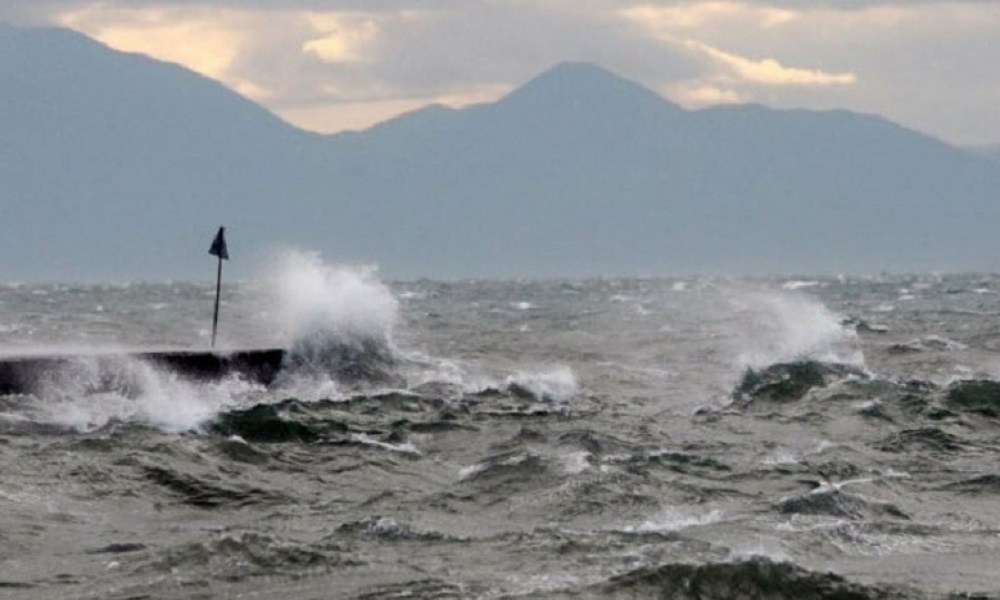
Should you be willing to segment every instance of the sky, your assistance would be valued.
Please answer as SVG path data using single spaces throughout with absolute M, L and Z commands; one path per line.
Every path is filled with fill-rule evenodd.
M 178 63 L 221 82 L 299 127 L 324 132 L 360 129 L 433 102 L 457 107 L 496 99 L 560 61 L 589 61 L 631 78 L 691 109 L 722 103 L 756 102 L 779 108 L 844 109 L 876 114 L 958 145 L 1000 144 L 1000 0 L 816 0 L 731 1 L 601 0 L 0 0 L 0 22 L 21 25 L 69 27 L 115 48 Z

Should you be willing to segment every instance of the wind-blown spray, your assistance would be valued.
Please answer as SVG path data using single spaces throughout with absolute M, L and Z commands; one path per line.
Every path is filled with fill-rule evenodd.
M 365 376 L 377 375 L 377 371 L 394 361 L 396 354 L 391 335 L 398 319 L 398 304 L 390 289 L 377 279 L 374 269 L 327 265 L 315 254 L 289 251 L 279 261 L 274 277 L 280 322 L 288 343 L 290 367 L 293 371 Z

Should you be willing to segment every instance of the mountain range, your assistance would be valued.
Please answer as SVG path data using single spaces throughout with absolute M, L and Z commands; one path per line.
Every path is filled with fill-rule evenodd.
M 432 105 L 359 132 L 324 135 L 299 130 L 220 84 L 179 66 L 113 50 L 71 30 L 0 27 L 0 257 L 0 280 L 121 280 L 211 277 L 215 271 L 206 250 L 217 225 L 227 224 L 235 273 L 248 276 L 282 245 L 320 251 L 329 260 L 379 264 L 388 277 L 563 277 L 607 275 L 717 273 L 745 274 L 955 270 L 997 270 L 1000 240 L 993 230 L 1000 221 L 1000 163 L 874 116 L 842 111 L 775 110 L 759 105 L 731 105 L 688 111 L 637 84 L 589 63 L 560 63 L 495 102 L 456 109 Z
M 967 148 L 972 153 L 992 160 L 1000 163 L 1000 145 L 983 145 L 981 146 L 975 146 Z

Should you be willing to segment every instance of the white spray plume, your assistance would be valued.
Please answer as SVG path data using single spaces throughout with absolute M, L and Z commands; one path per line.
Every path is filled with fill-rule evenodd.
M 366 344 L 373 343 L 386 348 L 391 347 L 392 331 L 397 321 L 398 303 L 388 287 L 378 280 L 373 268 L 336 266 L 324 263 L 316 253 L 288 251 L 282 255 L 275 272 L 278 311 L 283 329 L 290 339 L 293 346 L 312 343 L 321 340 L 360 348 Z
M 576 376 L 568 366 L 558 366 L 546 371 L 520 372 L 507 378 L 505 384 L 507 388 L 516 387 L 525 390 L 541 401 L 546 401 L 558 403 L 564 403 L 570 400 L 579 393 L 579 386 Z
M 738 360 L 741 366 L 762 367 L 775 363 L 806 359 L 863 366 L 864 360 L 859 339 L 855 331 L 842 325 L 839 317 L 818 300 L 800 293 L 755 291 L 736 295 L 731 301 L 739 313 L 744 338 Z
M 78 357 L 39 383 L 35 419 L 83 431 L 97 429 L 114 421 L 143 423 L 171 433 L 196 429 L 223 409 L 238 403 L 240 399 L 258 389 L 258 385 L 233 377 L 209 384 L 191 383 L 176 374 L 140 359 L 125 355 L 96 357 Z

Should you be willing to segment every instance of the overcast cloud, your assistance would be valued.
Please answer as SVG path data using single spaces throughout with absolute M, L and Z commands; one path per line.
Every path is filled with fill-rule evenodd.
M 591 61 L 630 77 L 691 108 L 721 102 L 759 102 L 777 107 L 842 108 L 876 113 L 957 144 L 1000 143 L 1000 32 L 1000 1 L 776 1 L 470 0 L 127 0 L 94 2 L 71 0 L 2 1 L 0 21 L 18 24 L 68 26 L 121 50 L 137 51 L 182 64 L 221 81 L 300 126 L 327 132 L 362 127 L 431 102 L 459 105 L 492 100 L 561 60 Z

